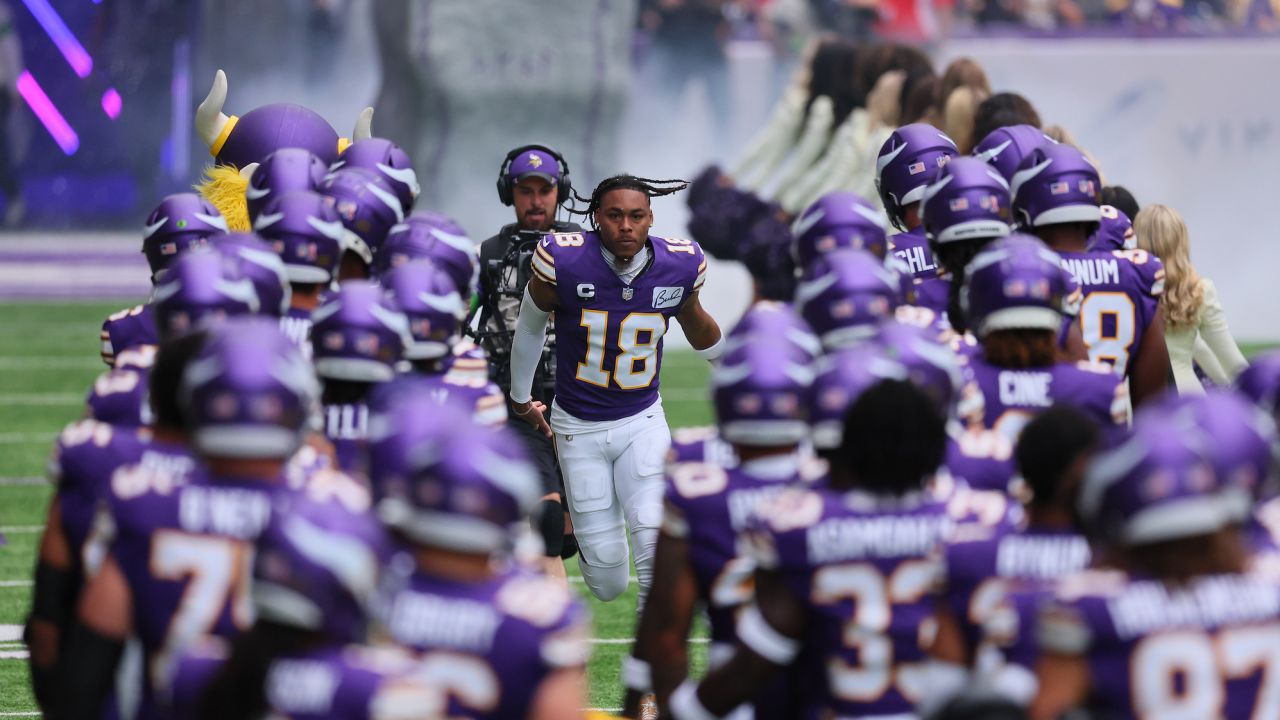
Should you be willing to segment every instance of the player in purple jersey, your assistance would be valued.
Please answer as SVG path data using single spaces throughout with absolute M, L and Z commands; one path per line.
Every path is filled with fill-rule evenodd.
M 254 230 L 271 245 L 284 264 L 291 291 L 289 309 L 279 322 L 281 328 L 289 338 L 309 356 L 311 349 L 309 338 L 312 314 L 321 303 L 321 294 L 335 275 L 346 231 L 335 211 L 323 197 L 311 191 L 298 190 L 288 192 L 272 200 L 254 222 Z
M 826 352 L 862 342 L 874 335 L 879 324 L 892 319 L 900 299 L 899 274 L 868 252 L 853 250 L 839 250 L 818 258 L 807 267 L 796 290 L 795 304 L 797 312 L 814 331 Z
M 1119 376 L 1128 378 L 1132 403 L 1135 408 L 1165 391 L 1169 364 L 1158 300 L 1163 291 L 1164 273 L 1160 260 L 1141 250 L 1102 252 L 1088 251 L 1090 237 L 1099 226 L 1101 183 L 1094 165 L 1076 148 L 1063 144 L 1047 144 L 1033 150 L 1023 160 L 1011 184 L 1015 218 L 1023 231 L 1035 234 L 1061 256 L 1061 261 L 1084 293 L 1079 312 L 1082 337 L 1092 360 L 1112 365 Z
M 1018 442 L 1017 461 L 1026 516 L 1026 524 L 1015 528 L 966 523 L 957 527 L 944 545 L 944 601 L 938 604 L 936 637 L 930 649 L 934 681 L 929 704 L 939 703 L 977 679 L 1026 705 L 1035 694 L 1034 670 L 1036 657 L 1034 631 L 1038 608 L 1050 595 L 1055 580 L 1086 568 L 1091 558 L 1088 542 L 1075 527 L 1074 504 L 1086 463 L 1101 438 L 1095 422 L 1071 407 L 1059 405 L 1042 412 L 1027 425 Z
M 323 160 L 308 150 L 298 147 L 283 147 L 269 154 L 258 163 L 252 172 L 245 190 L 245 196 L 249 221 L 254 222 L 269 202 L 287 192 L 301 190 L 318 191 L 328 171 Z
M 254 625 L 233 641 L 214 636 L 186 650 L 172 666 L 161 691 L 177 717 L 215 720 L 275 716 L 307 720 L 405 720 L 444 717 L 444 695 L 431 686 L 408 654 L 393 648 L 368 647 L 368 619 L 380 575 L 391 555 L 391 543 L 373 518 L 332 505 L 298 501 L 277 509 L 257 543 L 253 568 Z
M 251 547 L 267 520 L 274 501 L 296 492 L 285 485 L 284 464 L 302 443 L 309 415 L 319 393 L 313 373 L 300 351 L 280 332 L 275 321 L 264 318 L 234 318 L 213 329 L 200 354 L 187 365 L 176 395 L 205 470 L 185 480 L 171 468 L 140 463 L 120 468 L 113 474 L 106 500 L 111 516 L 112 534 L 107 555 L 80 597 L 78 619 L 63 666 L 65 689 L 59 717 L 86 718 L 97 715 L 110 685 L 125 637 L 134 635 L 142 645 L 145 665 L 139 718 L 165 717 L 153 692 L 164 668 L 192 639 L 207 633 L 230 637 L 248 625 L 249 617 L 247 574 Z M 330 479 L 329 491 L 349 497 Z
M 604 601 L 617 597 L 628 587 L 628 532 L 642 599 L 651 582 L 653 550 L 662 516 L 662 463 L 671 439 L 658 391 L 663 338 L 672 317 L 679 321 L 693 348 L 710 361 L 718 357 L 724 349 L 720 329 L 698 300 L 707 265 L 700 248 L 694 241 L 649 235 L 653 219 L 651 198 L 682 190 L 685 184 L 665 184 L 621 174 L 602 181 L 592 193 L 585 212 L 591 219 L 594 231 L 548 235 L 541 241 L 532 261 L 534 275 L 527 286 L 512 347 L 510 395 L 515 415 L 555 439 L 579 550 L 579 565 L 589 590 Z M 557 378 L 549 425 L 539 404 L 531 401 L 530 390 L 542 349 L 548 314 L 555 311 Z
M 56 684 L 59 665 L 75 619 L 75 607 L 87 572 L 95 571 L 102 558 L 101 548 L 90 543 L 97 507 L 108 496 L 116 469 L 135 464 L 174 471 L 180 481 L 197 468 L 189 449 L 184 417 L 177 403 L 177 390 L 187 364 L 202 348 L 204 335 L 195 333 L 163 343 L 149 374 L 152 423 L 148 431 L 83 420 L 68 426 L 58 439 L 48 466 L 49 478 L 55 489 L 39 546 L 32 602 L 25 638 L 29 648 L 32 688 L 42 709 L 52 714 L 57 703 Z M 116 360 L 127 360 L 127 352 Z
M 209 239 L 227 233 L 226 221 L 210 203 L 194 193 L 179 193 L 166 197 L 148 217 L 144 229 L 142 250 L 151 269 L 153 284 L 157 282 L 168 266 L 176 257 L 190 249 L 205 245 Z M 158 342 L 149 302 L 119 311 L 109 316 L 103 323 L 100 335 L 101 357 L 108 366 L 113 365 L 115 355 L 131 348 L 154 347 Z
M 387 181 L 374 170 L 352 167 L 334 171 L 326 177 L 318 192 L 328 199 L 349 233 L 344 237 L 343 250 L 337 273 L 338 281 L 371 277 L 374 258 L 391 228 L 404 221 L 404 213 L 399 199 Z
M 476 246 L 457 223 L 446 215 L 433 212 L 423 212 L 407 217 L 404 222 L 391 228 L 377 257 L 377 274 L 381 275 L 406 262 L 416 259 L 429 259 L 451 276 L 459 294 L 468 299 L 474 294 L 478 281 L 479 266 Z
M 1102 426 L 1121 425 L 1127 421 L 1128 409 L 1121 380 L 1105 366 L 1088 363 L 1058 362 L 1056 341 L 1071 287 L 1057 255 L 1033 237 L 1018 234 L 993 242 L 969 264 L 961 299 L 964 310 L 982 344 L 981 352 L 968 363 L 984 399 L 983 426 L 998 431 L 1013 443 L 1023 427 L 1033 415 L 1060 401 L 1080 409 Z
M 973 156 L 995 168 L 1007 183 L 1011 181 L 1023 159 L 1036 148 L 1044 144 L 1056 142 L 1043 133 L 1038 127 L 1026 124 L 1004 126 L 994 129 L 974 147 Z
M 862 250 L 882 259 L 888 255 L 887 221 L 883 213 L 862 197 L 852 192 L 835 191 L 826 194 L 815 201 L 797 217 L 791 228 L 793 238 L 792 253 L 798 270 L 802 271 L 822 255 L 841 249 Z
M 374 388 L 393 379 L 405 349 L 411 342 L 408 320 L 379 286 L 367 281 L 351 280 L 341 284 L 312 315 L 311 341 L 313 364 L 323 386 L 321 401 L 325 435 L 334 446 L 338 467 L 345 472 L 359 477 L 365 474 L 364 457 L 368 434 L 369 401 Z
M 1209 457 L 1213 450 L 1205 438 L 1164 413 L 1141 413 L 1130 436 L 1089 464 L 1077 506 L 1091 533 L 1101 541 L 1113 570 L 1086 572 L 1060 582 L 1053 603 L 1042 613 L 1037 634 L 1042 653 L 1037 669 L 1040 689 L 1031 707 L 1032 719 L 1050 720 L 1075 707 L 1086 707 L 1102 718 L 1255 718 L 1280 716 L 1280 701 L 1269 685 L 1280 661 L 1280 583 L 1246 571 L 1247 552 Z
M 470 370 L 476 359 L 453 356 L 454 348 L 460 344 L 460 323 L 465 310 L 465 303 L 449 274 L 427 259 L 409 261 L 393 269 L 380 279 L 388 297 L 408 318 L 411 340 L 406 346 L 404 355 L 411 369 L 375 393 L 393 399 L 401 389 L 414 386 L 430 389 L 429 397 L 438 404 L 447 401 L 473 408 L 473 419 L 481 425 L 492 426 L 505 424 L 507 419 L 505 396 L 489 378 L 487 361 L 480 359 L 477 373 Z
M 936 564 L 929 554 L 950 525 L 945 501 L 935 495 L 933 480 L 944 456 L 947 420 L 934 400 L 908 380 L 881 380 L 862 393 L 847 413 L 842 445 L 834 457 L 827 487 L 787 490 L 756 507 L 757 517 L 744 541 L 756 563 L 754 601 L 738 616 L 735 654 L 699 684 L 687 680 L 671 695 L 670 712 L 674 718 L 720 717 L 751 697 L 781 668 L 796 664 L 814 683 L 801 704 L 792 709 L 795 718 L 814 712 L 836 717 L 908 717 L 927 689 L 918 628 L 932 613 Z
M 291 306 L 291 291 L 283 261 L 263 239 L 252 233 L 229 233 L 213 239 L 211 245 L 214 250 L 234 260 L 238 265 L 239 274 L 251 282 L 258 297 L 259 313 L 277 318 L 283 317 Z
M 585 609 L 562 582 L 503 563 L 524 523 L 540 494 L 539 482 L 519 440 L 507 430 L 477 427 L 458 406 L 399 403 L 378 420 L 379 434 L 371 450 L 371 476 L 377 516 L 407 550 L 411 562 L 393 564 L 384 585 L 379 619 L 391 639 L 418 656 L 422 672 L 448 695 L 448 717 L 473 719 L 522 718 L 545 720 L 579 716 L 585 703 L 584 667 L 588 652 L 589 621 Z
M 735 539 L 746 527 L 754 506 L 802 478 L 800 444 L 809 434 L 808 394 L 813 378 L 810 355 L 792 344 L 755 340 L 730 351 L 711 375 L 712 396 L 721 437 L 732 445 L 738 463 L 731 471 L 706 463 L 681 463 L 668 469 L 664 521 L 656 548 L 654 583 L 639 624 L 633 657 L 624 662 L 624 681 L 629 689 L 627 706 L 636 709 L 641 692 L 653 691 L 664 708 L 672 691 L 687 677 L 687 639 L 698 603 L 707 607 L 711 632 L 710 667 L 718 666 L 733 652 L 735 615 L 750 598 L 751 560 L 739 556 Z M 760 696 L 786 706 L 773 687 Z
M 876 164 L 876 185 L 890 222 L 902 233 L 889 238 L 891 252 L 909 267 L 914 280 L 916 299 L 912 302 L 940 314 L 946 311 L 947 285 L 937 281 L 937 265 L 927 239 L 920 211 L 924 190 L 935 173 L 958 154 L 954 141 L 935 127 L 921 122 L 903 126 L 894 131 L 880 148 Z
M 1087 249 L 1091 252 L 1124 251 L 1130 251 L 1138 249 L 1137 238 L 1130 218 L 1121 210 L 1111 205 L 1103 204 L 1099 206 L 1100 215 L 1099 227 L 1090 237 Z

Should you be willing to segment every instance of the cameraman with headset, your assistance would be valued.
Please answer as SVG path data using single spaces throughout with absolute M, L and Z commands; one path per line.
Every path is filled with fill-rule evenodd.
M 490 377 L 510 399 L 510 352 L 520 306 L 531 272 L 531 258 L 544 233 L 583 231 L 578 224 L 557 220 L 558 208 L 570 199 L 572 190 L 569 167 L 561 154 L 547 145 L 533 144 L 511 149 L 501 166 L 496 186 L 501 203 L 515 208 L 516 222 L 505 226 L 480 246 L 480 280 L 476 306 L 471 323 L 478 344 L 487 352 L 490 362 Z M 531 519 L 545 542 L 548 568 L 553 575 L 565 579 L 564 559 L 577 552 L 572 536 L 565 536 L 566 524 L 562 491 L 563 484 L 552 441 L 526 422 L 512 422 L 507 426 L 522 436 L 539 471 L 545 495 Z M 554 394 L 555 335 L 552 330 L 547 336 L 532 390 L 532 399 L 550 408 Z

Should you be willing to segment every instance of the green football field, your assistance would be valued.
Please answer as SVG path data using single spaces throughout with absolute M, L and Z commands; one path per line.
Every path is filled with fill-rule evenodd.
M 36 546 L 51 490 L 43 480 L 45 462 L 56 432 L 82 412 L 84 396 L 93 379 L 105 369 L 98 355 L 98 334 L 103 317 L 127 304 L 114 303 L 0 304 L 5 330 L 0 341 L 0 529 L 8 543 L 0 548 L 0 718 L 38 715 L 29 687 L 23 646 L 15 634 L 28 612 Z M 633 632 L 636 594 L 634 583 L 626 596 L 608 604 L 595 601 L 579 582 L 574 583 L 592 608 L 595 621 L 594 655 L 590 667 L 590 706 L 614 710 L 622 703 L 618 667 Z M 672 426 L 706 424 L 711 416 L 706 399 L 707 363 L 691 353 L 669 352 L 663 364 L 664 404 Z M 694 663 L 701 665 L 705 644 L 694 644 Z M 576 561 L 569 561 L 570 575 L 576 575 Z

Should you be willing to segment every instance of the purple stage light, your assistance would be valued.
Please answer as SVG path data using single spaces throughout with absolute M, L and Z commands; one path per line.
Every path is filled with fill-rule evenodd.
M 28 70 L 23 70 L 17 80 L 17 90 L 27 104 L 66 155 L 71 156 L 78 150 L 79 142 L 77 135 Z
M 56 11 L 47 0 L 22 0 L 26 6 L 79 77 L 86 78 L 93 69 L 93 60 Z
M 122 98 L 114 87 L 109 87 L 103 94 L 101 100 L 101 105 L 103 110 L 108 117 L 113 120 L 117 119 L 122 109 Z

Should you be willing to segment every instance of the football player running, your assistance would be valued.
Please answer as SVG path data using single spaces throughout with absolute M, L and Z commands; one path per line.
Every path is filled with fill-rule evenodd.
M 584 212 L 592 219 L 593 231 L 548 235 L 541 241 L 531 263 L 534 271 L 521 306 L 512 350 L 511 395 L 514 415 L 554 437 L 580 553 L 578 562 L 587 586 L 600 600 L 612 600 L 623 592 L 629 583 L 628 532 L 642 603 L 651 583 L 654 548 L 662 516 L 662 466 L 671 439 L 658 390 L 663 336 L 672 317 L 679 321 L 692 346 L 706 359 L 715 360 L 723 351 L 721 330 L 698 301 L 707 266 L 700 247 L 694 241 L 649 235 L 653 220 L 651 199 L 684 189 L 685 183 L 662 183 L 622 174 L 602 181 L 593 191 Z M 555 396 L 548 425 L 543 408 L 529 396 L 542 348 L 548 314 L 555 311 L 557 346 Z
M 809 436 L 808 394 L 813 377 L 810 354 L 802 347 L 776 337 L 749 339 L 725 356 L 712 375 L 712 396 L 721 438 L 731 444 L 738 463 L 731 470 L 700 462 L 680 463 L 668 469 L 665 515 L 656 551 L 654 584 L 641 618 L 632 660 L 624 663 L 624 681 L 631 690 L 628 704 L 633 711 L 649 675 L 659 703 L 665 706 L 668 696 L 687 676 L 687 638 L 698 603 L 707 606 L 711 629 L 711 666 L 726 660 L 736 639 L 734 625 L 737 612 L 750 600 L 751 561 L 738 555 L 736 541 L 758 503 L 801 479 L 803 467 L 799 444 Z M 759 696 L 786 704 L 774 687 Z
M 1095 166 L 1077 149 L 1069 145 L 1045 143 L 1024 158 L 1011 183 L 1012 204 L 1016 220 L 1023 231 L 1036 235 L 1061 256 L 1063 267 L 1070 272 L 1084 294 L 1079 311 L 1081 333 L 1091 359 L 1114 366 L 1117 375 L 1128 378 L 1132 405 L 1138 406 L 1162 393 L 1166 387 L 1169 363 L 1158 300 L 1163 291 L 1164 273 L 1161 261 L 1142 250 L 1114 251 L 1088 251 L 1089 243 L 1101 220 L 1100 199 L 1101 183 Z

